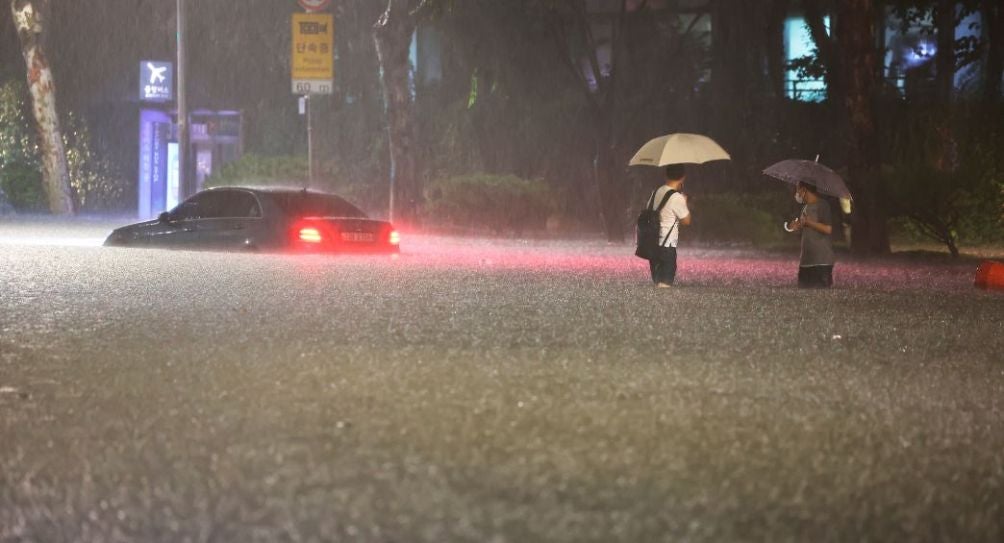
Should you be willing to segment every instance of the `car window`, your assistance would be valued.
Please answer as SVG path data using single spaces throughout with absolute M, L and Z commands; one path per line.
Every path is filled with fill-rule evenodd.
M 172 213 L 176 220 L 190 220 L 211 218 L 220 216 L 220 208 L 221 200 L 216 192 L 203 192 L 190 198 L 178 206 Z
M 170 212 L 172 220 L 183 220 L 195 218 L 198 212 L 198 204 L 199 200 L 196 196 L 183 202 Z
M 224 191 L 225 197 L 222 202 L 222 207 L 221 216 L 235 218 L 261 217 L 261 210 L 256 198 L 250 192 L 240 191 Z
M 281 193 L 274 196 L 276 203 L 286 214 L 297 217 L 333 217 L 366 218 L 366 214 L 352 204 L 337 196 L 321 194 L 300 192 L 302 193 Z
M 248 192 L 231 190 L 216 190 L 200 193 L 185 201 L 172 212 L 176 220 L 188 220 L 233 217 L 261 217 L 261 210 L 256 198 Z

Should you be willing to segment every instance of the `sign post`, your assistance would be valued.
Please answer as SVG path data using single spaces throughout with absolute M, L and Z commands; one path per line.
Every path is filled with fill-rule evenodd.
M 174 78 L 174 67 L 170 61 L 144 60 L 139 63 L 139 99 L 141 103 L 156 105 L 142 107 L 140 111 L 139 136 L 138 206 L 137 211 L 139 217 L 146 219 L 174 206 L 178 199 L 178 186 L 171 176 L 178 171 L 173 161 L 178 157 L 171 152 L 172 122 L 165 105 L 175 99 Z
M 334 33 L 333 16 L 328 13 L 293 13 L 292 18 L 292 49 L 291 76 L 293 93 L 302 96 L 307 122 L 308 166 L 308 183 L 314 185 L 314 171 L 311 102 L 311 94 L 331 94 L 333 90 L 333 74 Z M 300 0 L 300 5 L 310 12 L 325 8 L 329 0 Z
M 177 88 L 177 118 L 179 153 L 178 151 L 178 161 L 179 186 L 183 199 L 191 196 L 195 191 L 189 175 L 189 150 L 190 144 L 187 93 L 186 81 L 187 77 L 187 0 L 177 0 L 176 4 L 177 18 L 176 50 L 178 67 Z
M 308 181 L 310 186 L 314 186 L 314 170 L 313 147 L 311 105 L 310 94 L 303 96 L 307 125 L 308 166 Z
M 304 95 L 315 94 L 331 94 L 334 71 L 333 66 L 334 34 L 333 15 L 325 13 L 294 13 L 292 17 L 292 90 L 294 94 Z

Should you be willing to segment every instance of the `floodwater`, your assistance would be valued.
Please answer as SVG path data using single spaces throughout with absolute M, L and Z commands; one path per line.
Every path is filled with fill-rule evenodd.
M 1004 296 L 972 288 L 974 265 L 915 257 L 838 263 L 832 291 L 794 289 L 796 255 L 682 246 L 677 287 L 657 291 L 629 247 L 592 241 L 556 242 L 405 236 L 401 256 L 305 256 L 180 252 L 99 247 L 111 225 L 98 221 L 67 224 L 25 221 L 0 223 L 0 541 L 316 541 L 536 541 L 911 540 L 1000 541 L 1004 534 Z

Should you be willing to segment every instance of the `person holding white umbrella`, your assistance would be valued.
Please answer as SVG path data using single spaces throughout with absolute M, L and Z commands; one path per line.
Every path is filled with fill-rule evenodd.
M 659 215 L 659 245 L 653 258 L 649 259 L 650 271 L 652 280 L 658 288 L 670 288 L 675 280 L 677 265 L 677 247 L 680 227 L 690 225 L 692 220 L 686 197 L 682 192 L 685 179 L 685 169 L 682 163 L 666 166 L 666 182 L 653 193 L 649 201 L 648 208 L 656 210 Z M 658 208 L 654 207 L 658 202 Z
M 677 267 L 677 249 L 680 227 L 690 225 L 692 220 L 686 197 L 682 192 L 685 179 L 685 164 L 698 164 L 715 160 L 729 160 L 730 156 L 719 145 L 709 138 L 695 134 L 677 133 L 656 138 L 646 143 L 632 158 L 628 165 L 665 166 L 666 182 L 653 193 L 643 214 L 655 211 L 659 217 L 659 234 L 658 245 L 653 254 L 640 251 L 635 253 L 649 260 L 652 280 L 658 288 L 668 288 L 674 284 Z M 639 249 L 644 241 L 639 238 Z

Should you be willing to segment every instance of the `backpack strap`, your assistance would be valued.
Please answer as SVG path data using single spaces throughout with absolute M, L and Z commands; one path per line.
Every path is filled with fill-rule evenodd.
M 673 189 L 669 189 L 662 199 L 658 207 L 659 208 L 654 209 L 657 213 L 661 211 L 665 206 L 668 202 L 672 195 L 676 193 L 677 191 Z M 650 200 L 649 207 L 651 210 L 651 204 L 654 203 L 654 197 L 658 189 L 652 194 L 652 198 Z
M 660 244 L 661 247 L 665 247 L 665 244 L 669 237 L 672 233 L 675 228 L 675 227 L 679 221 L 677 221 L 679 220 L 675 221 L 673 225 L 669 231 Z
M 673 194 L 677 194 L 677 191 L 673 189 L 669 189 L 666 194 L 662 200 L 657 211 L 657 212 L 661 212 L 661 211 Z M 660 247 L 665 247 L 665 243 L 667 242 L 669 237 L 672 233 L 676 226 L 678 222 L 678 218 L 671 227 L 667 234 L 660 243 Z

